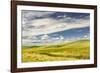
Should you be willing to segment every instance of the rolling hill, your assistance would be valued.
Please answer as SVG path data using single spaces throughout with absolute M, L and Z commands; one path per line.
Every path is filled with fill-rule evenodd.
M 90 41 L 88 40 L 77 40 L 79 41 L 68 42 L 55 45 L 51 45 L 39 46 L 23 47 L 22 50 L 22 62 L 39 62 L 54 61 L 62 61 L 67 60 L 65 61 L 70 60 L 80 60 L 89 59 L 90 57 Z

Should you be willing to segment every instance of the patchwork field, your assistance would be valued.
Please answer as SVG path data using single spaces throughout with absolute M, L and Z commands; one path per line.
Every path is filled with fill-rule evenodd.
M 76 41 L 72 42 L 59 44 L 55 45 L 51 45 L 39 46 L 23 47 L 22 50 L 22 62 L 40 62 L 53 61 L 57 61 L 72 60 L 76 60 L 89 59 L 90 57 L 90 41 L 88 40 L 79 40 L 81 41 Z

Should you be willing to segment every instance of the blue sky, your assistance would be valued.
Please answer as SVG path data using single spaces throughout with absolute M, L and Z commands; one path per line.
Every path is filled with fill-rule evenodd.
M 89 39 L 89 34 L 90 32 L 89 33 L 90 26 L 89 28 L 90 22 L 90 14 L 88 13 L 78 13 L 72 12 L 74 13 L 70 12 L 58 12 L 44 11 L 40 11 L 26 10 L 22 10 L 22 43 L 24 46 L 31 45 L 43 45 L 47 43 L 49 44 L 53 42 L 55 43 L 67 41 L 76 40 L 86 38 L 86 39 L 88 38 Z

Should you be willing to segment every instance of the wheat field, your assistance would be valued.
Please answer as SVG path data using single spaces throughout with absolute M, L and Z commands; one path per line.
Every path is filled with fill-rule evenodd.
M 72 60 L 76 60 L 89 59 L 90 57 L 90 41 L 88 40 L 77 40 L 79 41 L 68 42 L 70 43 L 66 42 L 68 43 L 63 43 L 55 45 L 51 45 L 39 46 L 34 46 L 26 47 L 22 47 L 22 62 L 40 62 L 53 61 L 57 61 Z

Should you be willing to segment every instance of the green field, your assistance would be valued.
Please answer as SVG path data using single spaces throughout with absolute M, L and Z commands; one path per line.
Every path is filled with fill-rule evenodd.
M 81 59 L 85 60 L 83 59 L 89 59 L 90 57 L 90 41 L 88 40 L 81 40 L 79 41 L 69 42 L 56 45 L 52 45 L 38 46 L 24 47 L 22 49 L 22 62 L 40 62 L 53 61 L 57 61 L 72 60 L 83 60 Z

